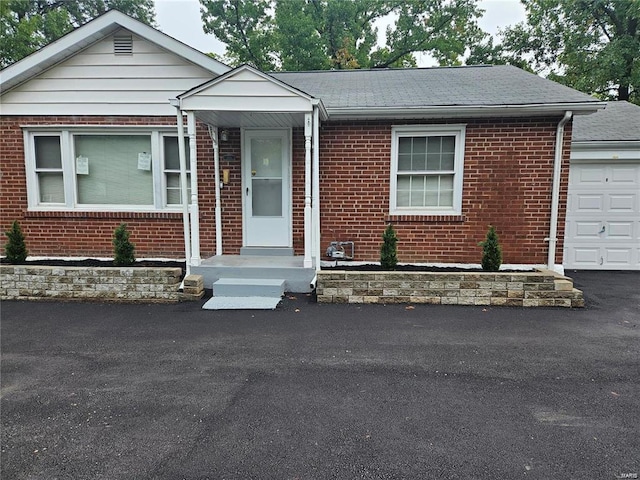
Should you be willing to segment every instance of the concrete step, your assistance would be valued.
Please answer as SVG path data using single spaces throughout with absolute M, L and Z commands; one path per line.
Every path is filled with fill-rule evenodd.
M 263 297 L 280 298 L 284 294 L 285 280 L 281 279 L 249 278 L 221 278 L 213 283 L 213 297 Z
M 294 256 L 294 249 L 287 247 L 242 247 L 240 250 L 240 255 L 269 256 Z
M 213 310 L 274 310 L 282 299 L 279 297 L 212 297 L 203 305 L 202 309 Z

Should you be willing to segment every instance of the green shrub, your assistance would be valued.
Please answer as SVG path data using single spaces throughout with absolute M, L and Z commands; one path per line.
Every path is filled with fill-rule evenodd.
M 502 263 L 502 252 L 497 234 L 494 227 L 490 225 L 486 237 L 485 241 L 479 243 L 483 248 L 481 264 L 484 271 L 498 271 Z
M 17 264 L 24 263 L 28 255 L 28 251 L 26 246 L 25 239 L 18 222 L 14 221 L 10 230 L 4 233 L 8 237 L 8 241 L 5 245 L 5 252 L 7 260 L 12 263 Z
M 394 270 L 397 264 L 397 236 L 392 224 L 389 224 L 386 228 L 383 234 L 383 242 L 380 253 L 380 263 L 382 268 L 386 270 Z
M 129 241 L 130 232 L 129 234 L 126 224 L 123 223 L 115 230 L 113 238 L 114 254 L 114 265 L 119 266 L 127 266 L 135 264 L 135 245 Z

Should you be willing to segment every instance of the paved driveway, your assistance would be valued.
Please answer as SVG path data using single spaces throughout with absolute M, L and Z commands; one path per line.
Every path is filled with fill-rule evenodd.
M 3 479 L 494 479 L 610 479 L 640 475 L 640 273 L 575 272 L 576 284 L 585 289 L 588 307 L 580 310 L 470 307 L 317 305 L 304 295 L 287 301 L 275 312 L 203 312 L 196 303 L 169 305 L 136 305 L 6 302 L 2 303 L 2 401 L 1 466 Z

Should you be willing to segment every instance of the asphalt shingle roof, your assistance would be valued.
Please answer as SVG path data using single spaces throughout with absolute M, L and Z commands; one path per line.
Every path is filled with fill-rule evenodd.
M 273 77 L 321 100 L 327 109 L 341 108 L 425 107 L 440 106 L 466 106 L 517 105 L 597 102 L 598 100 L 575 90 L 511 66 L 500 65 L 496 66 L 476 66 L 409 69 L 384 69 L 270 73 Z
M 618 102 L 609 102 L 604 110 L 601 110 L 593 114 L 584 116 L 576 116 L 573 125 L 573 141 L 578 142 L 601 141 L 640 141 L 640 106 L 635 105 L 624 101 Z

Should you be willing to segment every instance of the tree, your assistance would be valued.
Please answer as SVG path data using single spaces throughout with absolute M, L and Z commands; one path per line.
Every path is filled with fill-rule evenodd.
M 8 241 L 5 245 L 5 253 L 8 261 L 14 264 L 19 264 L 24 263 L 28 255 L 28 251 L 26 245 L 24 235 L 18 222 L 14 221 L 10 230 L 4 233 L 8 237 Z
M 483 248 L 481 263 L 482 269 L 486 271 L 498 271 L 502 263 L 502 251 L 499 242 L 498 236 L 494 227 L 489 225 L 489 229 L 486 235 L 485 241 L 479 243 Z
M 545 74 L 552 79 L 587 93 L 597 95 L 605 99 L 628 100 L 640 103 L 640 0 L 522 0 L 527 12 L 527 22 L 518 24 L 505 30 L 503 47 L 514 55 L 529 61 L 534 70 Z
M 443 65 L 459 64 L 466 49 L 484 35 L 476 24 L 482 12 L 477 5 L 478 0 L 211 0 L 200 0 L 204 32 L 213 34 L 227 45 L 226 56 L 230 64 L 250 63 L 263 71 L 284 70 L 302 70 L 415 66 L 414 54 L 419 52 L 431 54 Z M 386 18 L 394 22 L 386 29 L 386 45 L 379 45 L 379 32 L 374 22 Z
M 111 9 L 116 9 L 132 17 L 150 25 L 154 25 L 155 19 L 154 0 L 75 0 L 71 1 L 59 0 L 0 0 L 0 68 L 3 68 L 25 57 L 40 48 L 56 40 L 72 30 Z
M 383 234 L 383 243 L 380 252 L 380 259 L 381 267 L 386 270 L 394 270 L 397 264 L 397 236 L 392 224 L 388 224 Z
M 116 228 L 112 241 L 114 249 L 114 265 L 119 266 L 129 266 L 135 264 L 135 246 L 129 241 L 130 234 L 125 223 Z

